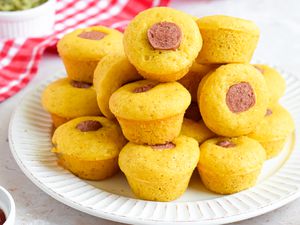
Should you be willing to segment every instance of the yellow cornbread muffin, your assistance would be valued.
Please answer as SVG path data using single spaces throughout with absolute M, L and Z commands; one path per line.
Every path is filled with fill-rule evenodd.
M 192 15 L 191 16 L 195 22 L 196 21 L 200 18 L 199 17 Z
M 112 94 L 109 103 L 110 110 L 117 118 L 120 124 L 125 137 L 132 142 L 140 144 L 163 144 L 172 140 L 179 135 L 185 110 L 187 109 L 191 101 L 191 97 L 188 91 L 180 84 L 176 82 L 162 83 L 146 80 L 142 80 L 125 85 Z
M 70 121 L 57 128 L 53 136 L 52 141 L 54 146 L 52 152 L 57 153 L 59 164 L 70 171 L 77 176 L 84 179 L 93 180 L 101 180 L 109 177 L 115 174 L 118 169 L 118 156 L 121 149 L 126 143 L 126 141 L 122 134 L 121 130 L 117 124 L 103 117 L 80 117 Z
M 197 62 L 202 64 L 221 63 L 248 63 L 251 59 L 258 42 L 260 32 L 257 26 L 251 21 L 233 17 L 221 15 L 215 15 L 211 16 L 207 16 L 199 19 L 197 22 L 199 28 L 203 39 L 203 45 L 198 57 L 197 58 Z
M 196 102 L 191 102 L 191 103 L 187 109 L 184 115 L 184 117 L 195 121 L 200 121 L 202 119 L 199 109 L 198 103 Z
M 154 7 L 139 13 L 129 24 L 124 33 L 124 38 L 123 42 L 125 52 L 129 60 L 137 69 L 144 78 L 164 82 L 174 81 L 179 79 L 186 74 L 200 51 L 202 44 L 202 39 L 196 23 L 191 16 L 171 8 L 161 7 Z
M 201 115 L 207 127 L 215 133 L 224 136 L 238 136 L 250 133 L 263 118 L 265 114 L 269 101 L 269 95 L 266 83 L 260 72 L 251 65 L 243 64 L 227 64 L 220 67 L 213 72 L 204 77 L 199 86 L 199 91 L 198 99 Z
M 280 105 L 276 104 L 269 107 L 263 119 L 255 128 L 251 133 L 247 135 L 247 136 L 259 141 L 266 151 L 267 159 L 277 156 L 283 148 L 283 147 L 288 136 L 293 132 L 294 128 L 294 123 L 292 118 L 289 112 Z
M 170 142 L 163 145 L 138 145 L 130 142 L 121 150 L 119 158 L 119 164 L 120 168 L 125 175 L 132 190 L 137 197 L 142 199 L 156 201 L 171 201 L 181 196 L 185 192 L 194 169 L 199 161 L 199 149 L 197 141 L 192 138 L 183 136 L 181 135 Z
M 54 125 L 55 128 L 66 122 L 74 118 L 85 116 L 93 116 L 102 115 L 97 104 L 96 93 L 91 83 L 73 81 L 66 78 L 62 78 L 48 85 L 43 92 L 42 97 L 42 104 L 45 110 L 51 114 Z
M 212 131 L 208 129 L 202 120 L 197 122 L 186 118 L 184 118 L 181 130 L 181 135 L 191 137 L 198 141 L 199 145 L 200 144 L 206 140 L 212 138 L 216 136 Z
M 137 72 L 135 68 L 130 64 L 127 58 L 124 54 L 109 54 L 102 59 L 97 66 L 94 73 L 94 85 L 97 95 L 97 99 L 99 107 L 104 116 L 110 119 L 114 119 L 114 116 L 109 109 L 109 99 L 113 92 L 115 91 L 123 85 L 130 82 L 135 81 L 143 79 Z
M 184 77 L 177 81 L 180 83 L 189 91 L 192 97 L 192 101 L 197 101 L 197 90 L 200 82 L 203 77 L 211 71 L 217 68 L 217 65 L 202 65 L 194 62 L 189 71 Z
M 208 189 L 216 193 L 223 194 L 232 194 L 254 186 L 262 168 L 264 162 L 266 158 L 266 154 L 264 148 L 256 140 L 243 136 L 233 138 L 216 138 L 205 141 L 200 147 L 201 154 L 200 155 L 200 159 L 197 167 L 201 177 L 202 181 L 206 187 Z
M 279 99 L 283 96 L 286 88 L 285 80 L 284 79 L 279 73 L 279 72 L 267 65 L 259 64 L 254 65 L 255 69 L 256 68 L 263 74 L 270 93 L 270 105 L 275 104 L 277 103 Z
M 58 43 L 57 47 L 59 54 L 62 59 L 66 69 L 68 77 L 73 80 L 87 82 L 92 83 L 94 71 L 100 59 L 109 53 L 118 53 L 123 52 L 123 46 L 122 42 L 123 34 L 116 30 L 101 26 L 95 26 L 82 29 L 78 29 L 72 32 L 65 35 Z

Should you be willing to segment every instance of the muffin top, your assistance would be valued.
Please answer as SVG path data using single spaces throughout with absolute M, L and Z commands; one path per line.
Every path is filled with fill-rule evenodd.
M 93 80 L 94 85 L 97 95 L 98 104 L 101 111 L 106 117 L 111 119 L 115 117 L 111 112 L 109 108 L 109 99 L 113 92 L 119 88 L 126 83 L 143 79 L 136 70 L 133 65 L 131 65 L 127 58 L 124 54 L 108 54 L 99 62 L 95 70 L 94 75 L 94 82 Z
M 62 78 L 48 85 L 45 89 L 42 95 L 42 104 L 45 109 L 49 112 L 56 115 L 67 118 L 73 118 L 83 116 L 91 116 L 100 115 L 101 113 L 97 104 L 96 93 L 92 85 L 88 83 L 82 82 L 73 81 L 66 78 Z
M 269 107 L 266 112 L 265 116 L 262 120 L 255 128 L 251 133 L 246 136 L 253 138 L 262 142 L 265 141 L 276 140 L 280 139 L 285 138 L 294 130 L 295 126 L 292 118 L 289 112 L 279 104 L 275 104 L 275 105 Z
M 144 80 L 134 82 L 126 85 L 122 87 L 112 94 L 110 99 L 109 104 L 110 109 L 115 116 L 125 119 L 136 120 L 151 120 L 162 119 L 177 115 L 184 112 L 187 108 L 191 101 L 191 97 L 188 91 L 180 84 L 176 82 L 163 83 L 159 83 L 154 81 Z
M 223 15 L 213 15 L 211 16 L 206 16 L 201 18 L 197 20 L 197 23 L 200 29 L 217 29 L 232 30 L 244 32 L 250 32 L 254 34 L 255 35 L 259 35 L 260 32 L 258 27 L 254 22 L 247 20 L 239 18 Z
M 124 33 L 124 47 L 126 54 L 131 62 L 140 70 L 144 71 L 150 74 L 163 74 L 167 73 L 172 74 L 191 66 L 192 63 L 197 56 L 202 46 L 202 38 L 196 23 L 193 18 L 189 15 L 174 9 L 165 7 L 154 7 L 139 13 L 129 24 Z
M 200 155 L 200 160 L 198 165 L 202 169 L 208 171 L 213 171 L 220 174 L 236 175 L 240 175 L 251 172 L 257 169 L 262 165 L 266 158 L 266 154 L 264 149 L 258 141 L 252 139 L 245 136 L 239 136 L 241 137 L 227 138 L 215 138 L 205 141 L 200 147 L 201 154 Z
M 200 144 L 206 140 L 208 139 L 217 136 L 212 131 L 207 128 L 203 121 L 204 120 L 197 121 L 197 122 L 190 119 L 184 118 L 181 130 L 181 134 L 186 136 L 191 137 L 198 141 Z
M 279 98 L 283 96 L 286 88 L 286 84 L 285 80 L 280 74 L 277 70 L 267 65 L 263 64 L 255 64 L 254 67 L 258 69 L 263 75 L 266 81 L 266 83 L 270 92 L 271 96 L 270 97 L 270 102 L 273 103 L 277 102 L 279 99 Z
M 173 140 L 172 142 L 161 145 L 138 145 L 130 142 L 124 147 L 120 153 L 119 158 L 119 166 L 123 172 L 130 175 L 143 180 L 148 180 L 152 178 L 155 182 L 160 176 L 171 176 L 182 175 L 191 172 L 195 167 L 199 159 L 199 149 L 197 141 L 192 138 L 181 135 Z
M 72 156 L 84 160 L 104 160 L 113 158 L 118 156 L 120 149 L 125 145 L 126 141 L 122 134 L 120 127 L 114 122 L 107 119 L 103 117 L 81 117 L 72 120 L 62 125 L 55 130 L 52 140 L 54 146 L 52 151 L 56 153 L 61 154 Z
M 116 30 L 102 26 L 95 26 L 81 29 L 77 29 L 74 31 L 65 35 L 58 43 L 57 48 L 60 55 L 61 56 L 77 60 L 81 60 L 85 61 L 92 60 L 96 61 L 101 59 L 105 55 L 109 53 L 116 52 L 123 52 L 123 47 L 122 42 L 123 34 Z

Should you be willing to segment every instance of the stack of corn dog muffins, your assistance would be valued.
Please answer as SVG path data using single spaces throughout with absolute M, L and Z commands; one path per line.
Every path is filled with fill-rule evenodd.
M 199 19 L 174 9 L 163 7 L 155 7 L 142 12 L 131 21 L 123 34 L 110 28 L 99 26 L 76 30 L 64 36 L 59 42 L 57 47 L 66 69 L 67 77 L 56 81 L 48 85 L 42 95 L 42 105 L 51 115 L 55 129 L 53 136 L 53 152 L 57 154 L 59 164 L 80 178 L 90 180 L 102 180 L 110 177 L 117 173 L 119 169 L 124 173 L 133 192 L 138 198 L 156 201 L 171 201 L 181 196 L 187 188 L 193 171 L 197 168 L 203 183 L 207 189 L 220 194 L 228 194 L 235 193 L 254 186 L 265 161 L 279 154 L 288 138 L 294 129 L 294 123 L 290 113 L 277 102 L 285 91 L 285 81 L 276 70 L 266 65 L 251 65 L 250 61 L 259 39 L 259 29 L 253 22 L 242 19 L 220 15 L 207 16 Z

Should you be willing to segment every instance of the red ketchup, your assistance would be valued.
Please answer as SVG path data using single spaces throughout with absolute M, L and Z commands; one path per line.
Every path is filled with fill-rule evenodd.
M 6 219 L 4 212 L 0 209 L 0 225 L 3 225 L 5 223 Z

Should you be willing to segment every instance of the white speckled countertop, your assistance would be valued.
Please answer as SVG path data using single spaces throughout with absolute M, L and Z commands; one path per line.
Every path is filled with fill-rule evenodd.
M 300 61 L 300 0 L 294 0 L 206 0 L 173 0 L 171 6 L 185 11 L 199 17 L 204 15 L 217 14 L 224 14 L 237 16 L 253 20 L 258 24 L 261 30 L 261 37 L 259 45 L 254 58 L 273 64 L 275 64 L 297 75 Z M 53 69 L 62 71 L 63 67 L 58 57 L 54 55 L 46 54 L 43 58 L 41 63 L 39 72 L 29 86 L 15 96 L 0 105 L 0 184 L 9 190 L 16 202 L 17 210 L 17 214 L 16 225 L 93 225 L 97 224 L 112 225 L 117 223 L 96 218 L 77 211 L 62 204 L 53 199 L 39 189 L 25 177 L 16 164 L 10 152 L 7 137 L 7 133 L 9 121 L 11 114 L 24 94 L 31 88 L 35 86 L 42 80 L 54 73 Z M 236 225 L 300 225 L 300 214 L 298 213 L 300 206 L 300 199 L 295 201 L 279 209 L 259 217 L 236 223 Z

